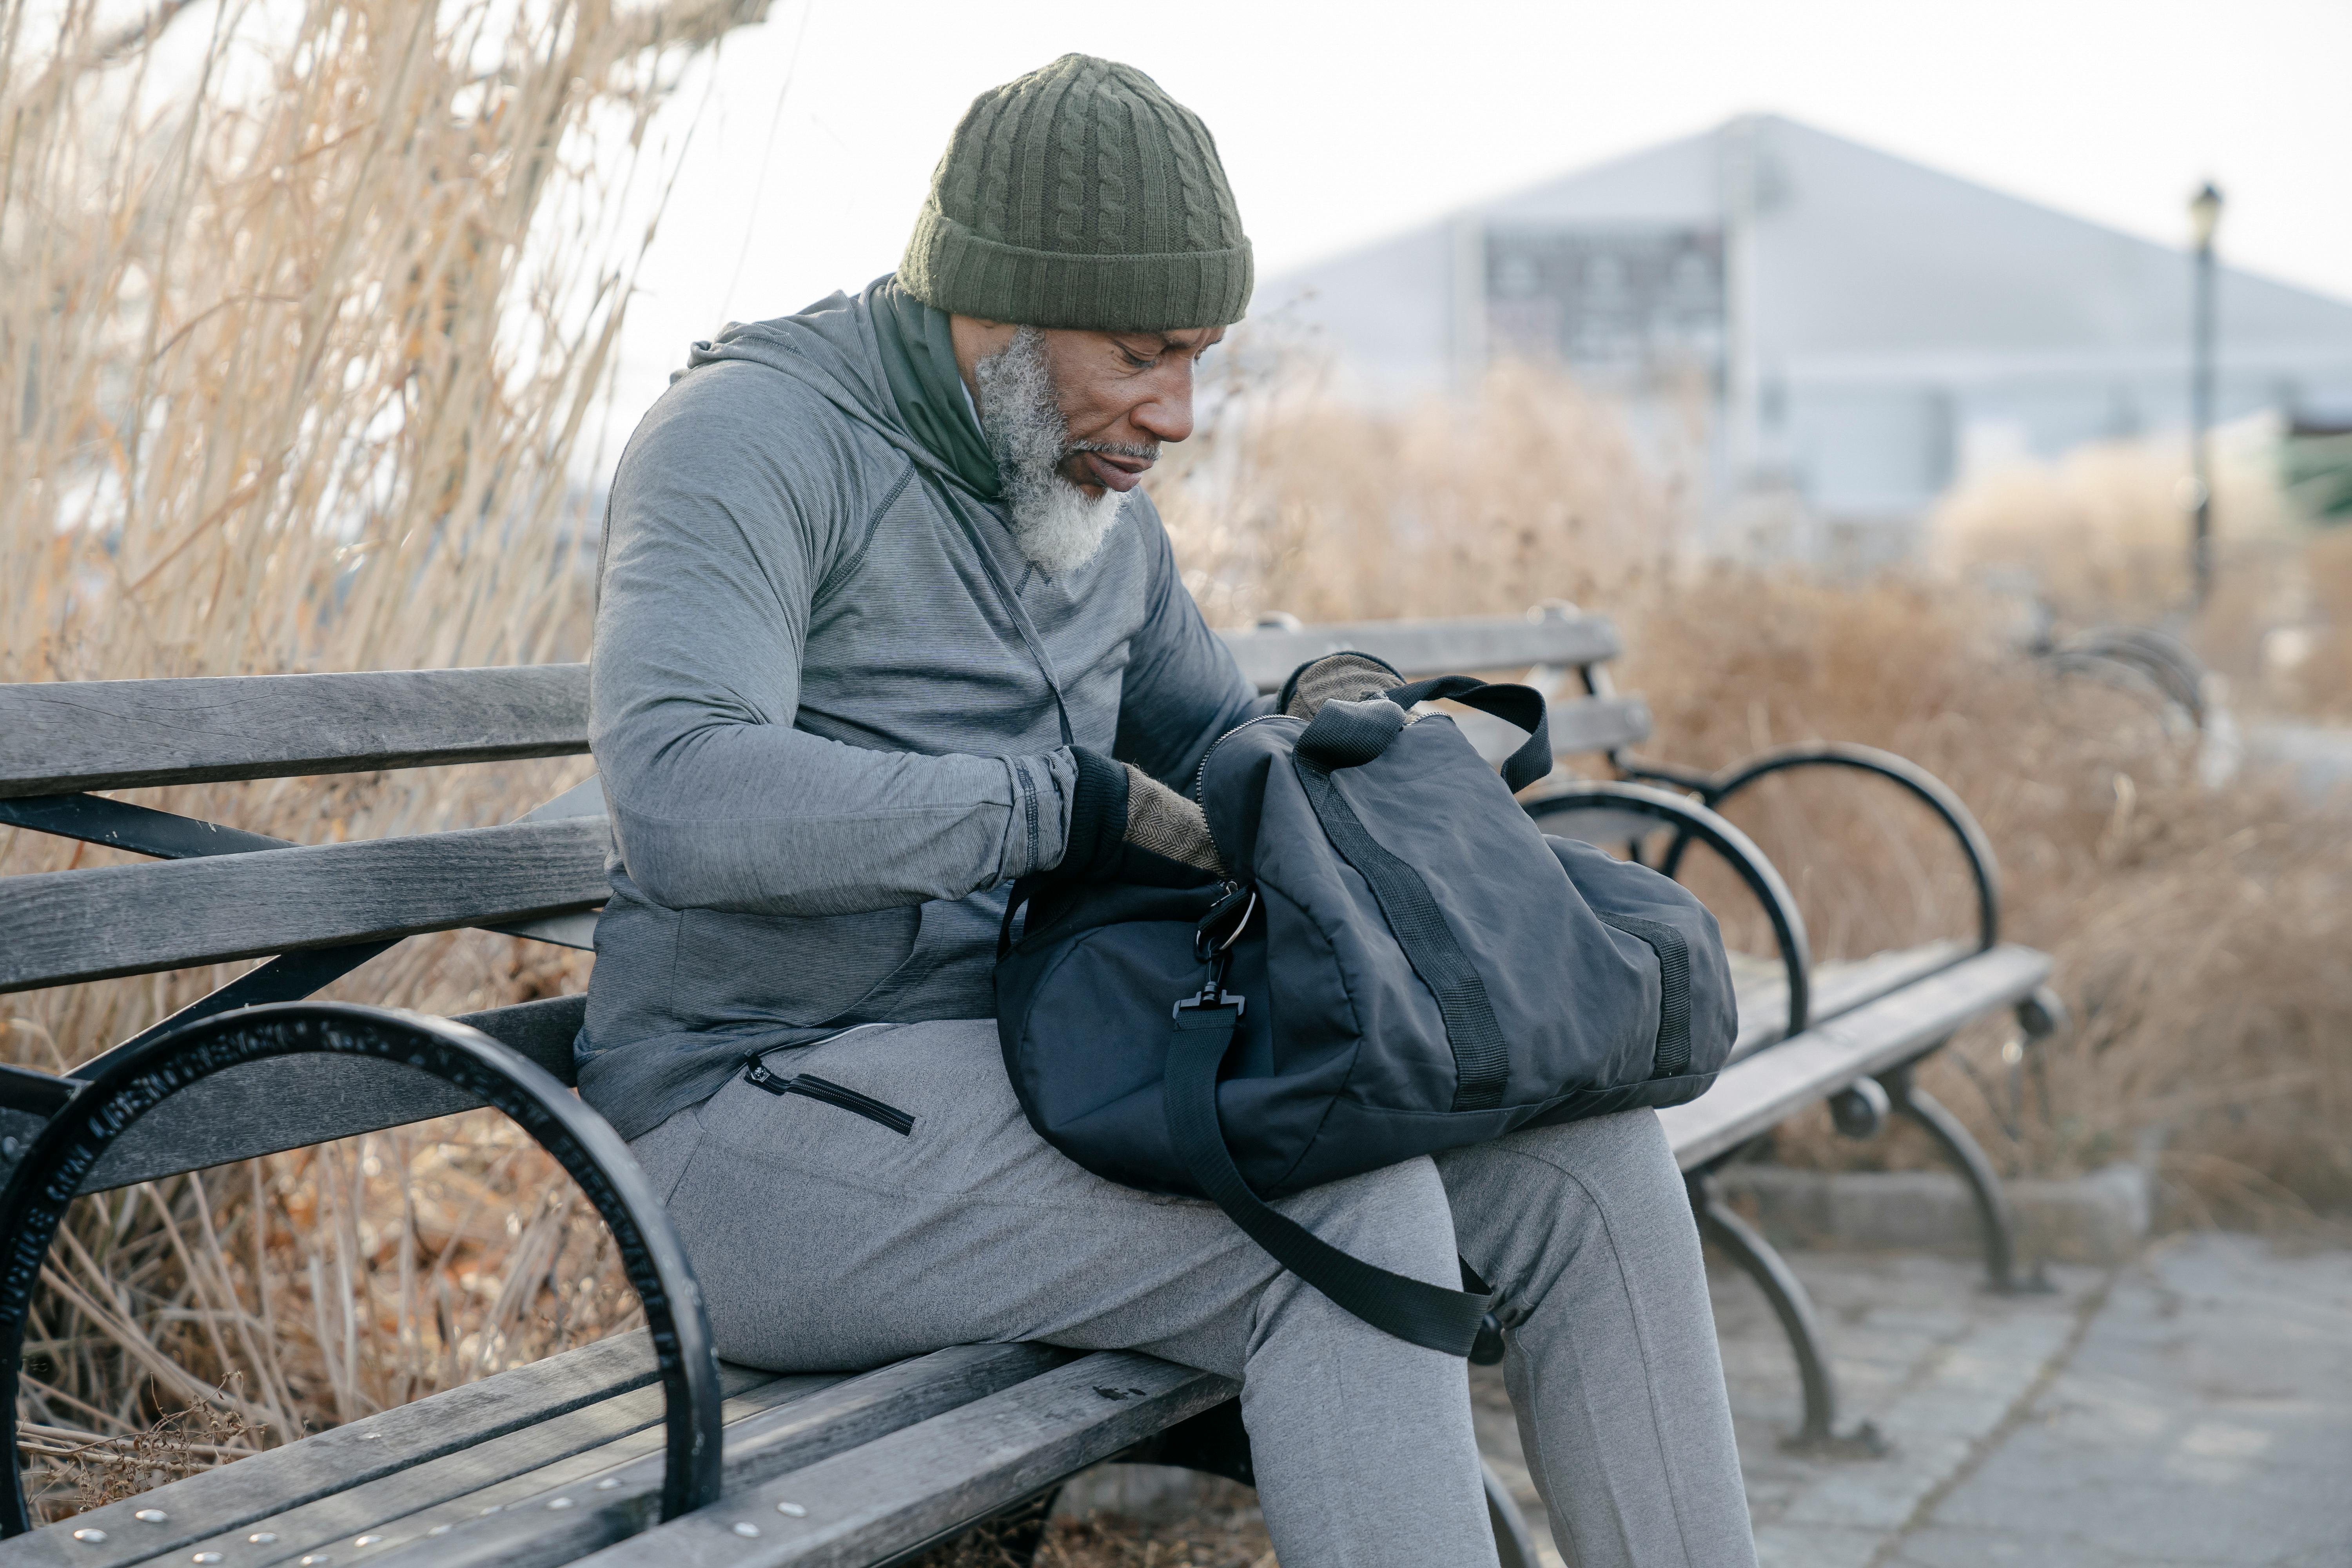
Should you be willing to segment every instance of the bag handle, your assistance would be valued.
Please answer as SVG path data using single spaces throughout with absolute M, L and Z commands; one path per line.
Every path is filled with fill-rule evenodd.
M 1522 684 L 1491 683 L 1465 675 L 1444 675 L 1409 683 L 1381 694 L 1389 700 L 1407 710 L 1423 701 L 1441 699 L 1454 700 L 1500 719 L 1529 732 L 1529 738 L 1501 765 L 1502 777 L 1515 795 L 1549 773 L 1553 766 L 1546 703 L 1541 692 Z
M 1244 1002 L 1213 979 L 1202 996 L 1176 1005 L 1163 1083 L 1163 1102 L 1171 1141 L 1200 1188 L 1269 1255 L 1346 1310 L 1395 1337 L 1461 1358 L 1489 1348 L 1481 1344 L 1481 1329 L 1492 1329 L 1492 1296 L 1445 1289 L 1378 1268 L 1331 1246 L 1265 1204 L 1246 1184 L 1223 1141 L 1215 1101 L 1216 1076 L 1234 1039 Z

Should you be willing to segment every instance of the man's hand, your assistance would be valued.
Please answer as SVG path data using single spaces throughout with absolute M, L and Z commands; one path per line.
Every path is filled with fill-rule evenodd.
M 1135 768 L 1086 750 L 1073 748 L 1078 773 L 1065 856 L 1053 875 L 1066 879 L 1187 887 L 1223 876 L 1225 869 L 1200 807 Z
M 1285 682 L 1276 705 L 1284 714 L 1311 721 L 1326 702 L 1332 700 L 1354 701 L 1382 696 L 1389 690 L 1406 684 L 1405 677 L 1383 661 L 1361 652 L 1345 651 L 1330 654 L 1299 666 Z

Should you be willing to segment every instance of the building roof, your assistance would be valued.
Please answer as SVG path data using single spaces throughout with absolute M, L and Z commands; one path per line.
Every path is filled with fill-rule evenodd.
M 1511 290 L 1494 247 L 1515 237 L 1573 234 L 1596 241 L 1683 233 L 1693 246 L 1722 246 L 1731 331 L 1746 331 L 1759 375 L 1796 384 L 1985 384 L 2184 372 L 2190 328 L 2189 260 L 2184 253 L 1939 172 L 1776 115 L 1757 115 L 1552 180 L 1267 281 L 1257 311 L 1311 331 L 1364 391 L 1392 395 L 1443 388 L 1511 338 L 1496 334 L 1496 302 Z M 2286 387 L 2352 388 L 2352 303 L 2224 267 L 2218 289 L 2222 359 L 2234 376 L 2268 375 Z

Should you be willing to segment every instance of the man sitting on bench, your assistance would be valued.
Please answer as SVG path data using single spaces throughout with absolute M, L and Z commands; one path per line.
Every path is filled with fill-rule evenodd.
M 1283 1563 L 1433 1565 L 1495 1561 L 1462 1362 L 1374 1330 L 1287 1274 L 1211 1204 L 1155 1196 L 1097 1178 L 1044 1143 L 1023 1117 L 999 1055 L 991 973 L 1006 884 L 1027 873 L 1114 878 L 1139 855 L 1216 867 L 1201 812 L 1179 794 L 1216 737 L 1265 709 L 1184 587 L 1140 475 L 1191 428 L 1194 366 L 1247 305 L 1253 262 L 1213 141 L 1200 121 L 1135 68 L 1074 54 L 978 99 L 955 131 L 898 274 L 706 343 L 635 431 L 614 484 L 593 656 L 593 741 L 618 845 L 579 1056 L 581 1092 L 621 1131 L 669 1205 L 701 1283 L 721 1355 L 773 1369 L 859 1369 L 961 1342 L 1030 1341 L 1142 1351 L 1237 1379 L 1267 1527 Z M 1748 1518 L 1693 1215 L 1656 1118 L 1646 1110 L 1516 1135 L 1307 1191 L 1278 1206 L 1356 1257 L 1451 1289 L 1464 1259 L 1498 1294 L 1509 1391 L 1558 1540 L 1581 1565 L 1752 1563 Z M 1303 683 L 1295 712 L 1346 682 L 1328 666 Z

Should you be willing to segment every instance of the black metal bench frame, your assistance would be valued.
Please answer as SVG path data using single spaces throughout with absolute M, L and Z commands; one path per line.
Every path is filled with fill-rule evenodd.
M 0 823 L 109 845 L 167 863 L 14 879 L 15 912 L 0 910 L 0 989 L 26 989 L 256 955 L 269 961 L 63 1078 L 0 1068 L 0 1157 L 12 1170 L 0 1206 L 0 1342 L 11 1396 L 32 1282 L 74 1195 L 488 1103 L 516 1120 L 572 1174 L 612 1230 L 646 1311 L 663 1405 L 663 1450 L 603 1478 L 608 1498 L 562 1521 L 591 1550 L 647 1527 L 758 1536 L 743 1510 L 823 1470 L 852 1490 L 870 1479 L 849 1460 L 942 1441 L 960 1408 L 923 1393 L 914 1364 L 761 1394 L 803 1399 L 730 1425 L 702 1310 L 674 1234 L 613 1131 L 565 1089 L 582 999 L 558 998 L 449 1020 L 301 999 L 409 935 L 470 924 L 584 945 L 578 921 L 603 900 L 601 798 L 592 780 L 508 827 L 311 847 L 103 798 L 92 790 L 581 753 L 585 751 L 585 667 L 0 688 Z M 1870 1131 L 1889 1105 L 1925 1124 L 1961 1165 L 1979 1198 L 1995 1284 L 2015 1283 L 2015 1251 L 1998 1182 L 1963 1128 L 1911 1081 L 1910 1068 L 1996 995 L 2043 1031 L 2056 1020 L 2032 953 L 1997 947 L 1997 873 L 1972 819 L 1938 783 L 1901 760 L 1853 748 L 1789 752 L 1708 776 L 1633 763 L 1623 748 L 1647 736 L 1647 710 L 1610 691 L 1602 664 L 1619 650 L 1608 622 L 1553 612 L 1530 620 L 1268 628 L 1231 639 L 1251 677 L 1268 690 L 1298 661 L 1333 647 L 1367 647 L 1410 673 L 1572 664 L 1588 698 L 1553 710 L 1561 751 L 1600 751 L 1621 777 L 1570 784 L 1528 804 L 1539 823 L 1600 806 L 1670 828 L 1664 868 L 1703 843 L 1733 867 L 1773 924 L 1786 989 L 1776 1018 L 1743 1029 L 1743 1068 L 1695 1107 L 1676 1142 L 1701 1224 L 1764 1288 L 1795 1346 L 1805 1399 L 1798 1442 L 1835 1443 L 1835 1392 L 1815 1316 L 1785 1261 L 1715 1197 L 1710 1173 L 1795 1106 L 1832 1097 L 1842 1127 Z M 1801 919 L 1770 863 L 1712 808 L 1759 777 L 1799 766 L 1861 767 L 1919 795 L 1958 837 L 1978 880 L 1980 924 L 1974 953 L 1839 1004 L 1854 1042 L 1815 1029 L 1818 996 Z M 1063 1411 L 1057 1458 L 993 1478 L 983 1505 L 936 1514 L 916 1540 L 892 1536 L 892 1561 L 1012 1507 L 1033 1523 L 1065 1475 L 1110 1457 L 1252 1477 L 1230 1384 L 1143 1357 L 1003 1346 L 942 1375 L 982 1408 L 1019 1392 L 1043 1408 L 1065 1394 L 1055 1379 L 1117 1374 L 1090 1387 L 1115 1413 Z M 215 1477 L 244 1475 L 244 1501 L 214 1511 L 237 1527 L 332 1492 L 292 1458 L 348 1426 L 152 1493 L 215 1500 Z M 337 1103 L 307 1124 L 262 1134 L 205 1122 L 227 1079 L 264 1065 Z M 783 1418 L 804 1406 L 879 1401 L 919 1422 L 852 1454 Z M 72 1561 L 146 1562 L 202 1537 L 197 1522 L 132 1531 L 125 1503 L 69 1522 L 130 1538 Z M 550 1539 L 544 1518 L 517 1513 L 457 1528 L 445 1519 L 425 1560 Z M 1507 1563 L 1533 1563 L 1523 1525 L 1490 1474 L 1489 1496 Z M 231 929 L 187 933 L 172 911 L 189 901 L 238 906 Z M 384 1477 L 434 1457 L 422 1438 L 340 1479 Z M 0 1501 L 0 1537 L 20 1534 L 30 1521 L 14 1465 Z M 508 1382 L 527 1412 L 545 1404 L 523 1368 L 471 1388 Z M 414 883 L 394 900 L 332 894 L 404 875 Z M 300 911 L 268 906 L 291 877 L 319 897 Z M 399 1560 L 426 1550 L 374 1535 Z M 1967 956 L 1997 961 L 1960 980 Z M 224 731 L 224 710 L 254 721 Z M 14 1439 L 14 1397 L 0 1418 Z

